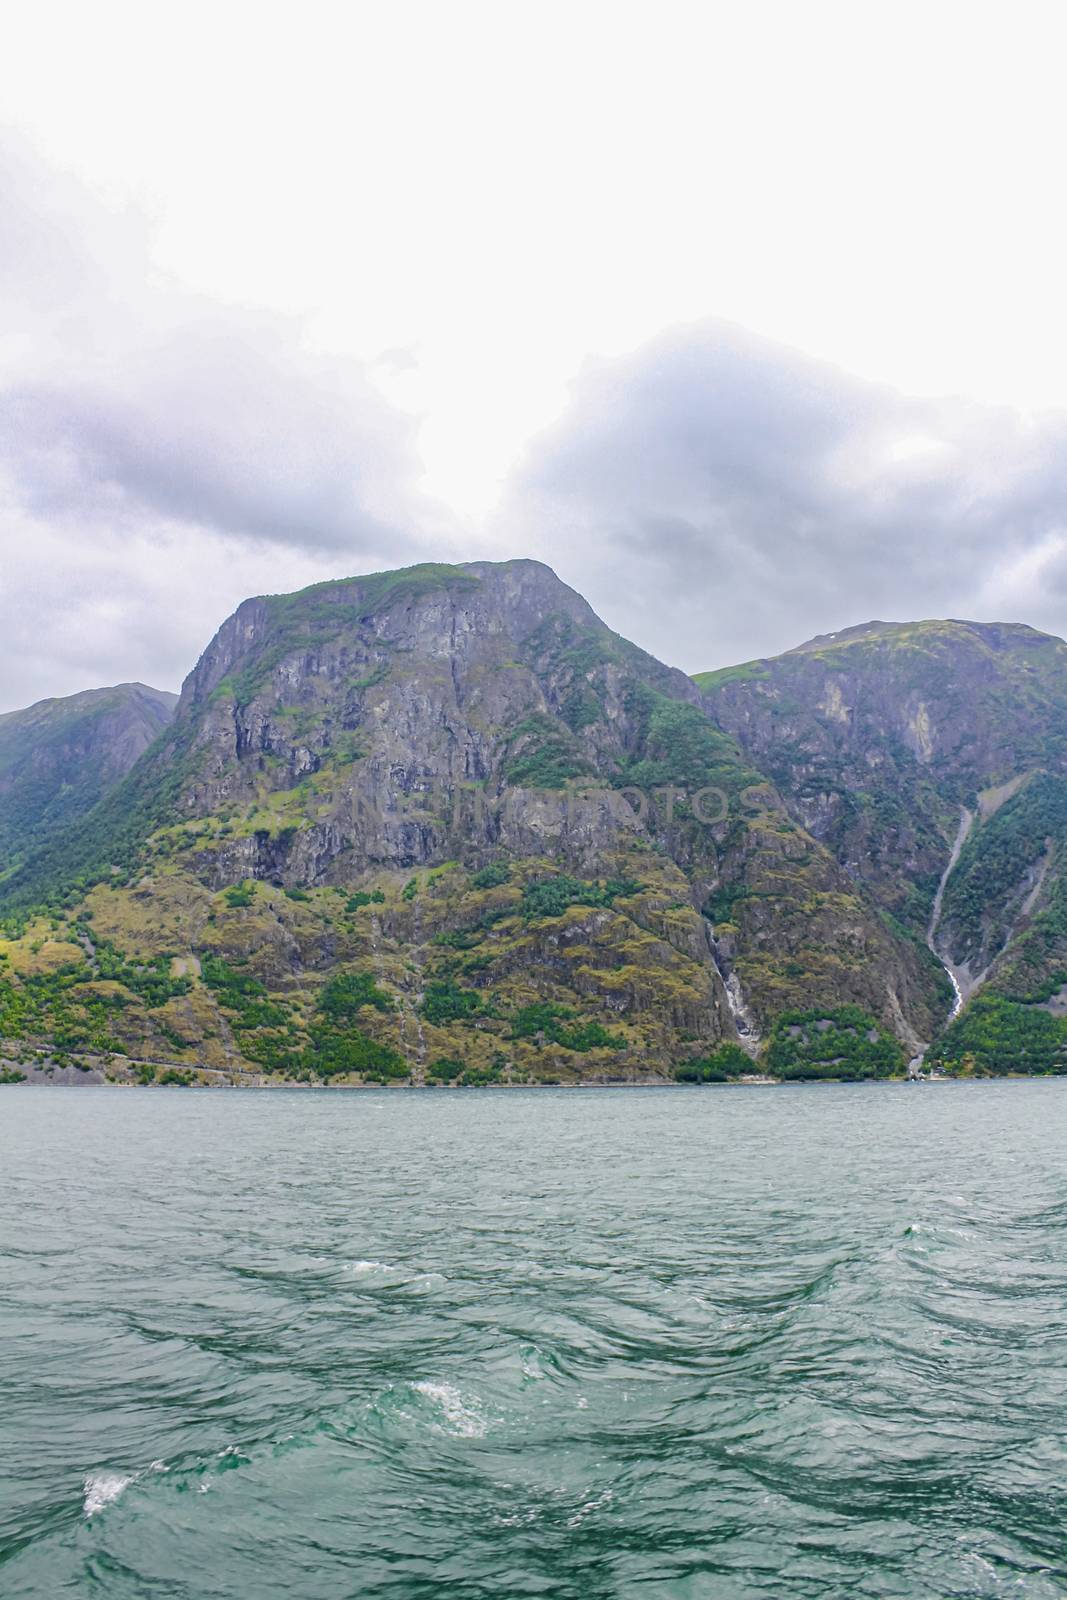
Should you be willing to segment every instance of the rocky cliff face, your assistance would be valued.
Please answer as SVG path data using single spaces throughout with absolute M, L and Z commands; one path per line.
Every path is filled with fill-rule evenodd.
M 887 922 L 866 890 L 776 789 L 772 764 L 745 754 L 727 716 L 716 726 L 693 682 L 611 633 L 579 597 L 536 561 L 413 568 L 245 602 L 221 629 L 186 682 L 171 726 L 73 841 L 49 842 L 0 892 L 11 911 L 49 904 L 56 923 L 51 969 L 25 969 L 42 994 L 52 968 L 87 962 L 67 994 L 68 1036 L 108 1041 L 150 1059 L 235 1064 L 292 1074 L 413 1072 L 548 1077 L 651 1075 L 738 1040 L 753 1053 L 785 1011 L 856 1004 L 910 1047 L 932 1035 L 950 1002 L 943 974 L 920 940 Z M 55 1003 L 43 1004 L 22 1029 L 55 1027 Z
M 0 716 L 0 872 L 7 870 L 26 852 L 27 844 L 56 827 L 70 825 L 86 814 L 130 769 L 167 724 L 178 701 L 175 695 L 133 683 L 42 701 L 29 708 Z
M 787 655 L 697 677 L 708 713 L 735 736 L 747 756 L 778 781 L 792 813 L 830 848 L 852 877 L 867 884 L 890 911 L 917 928 L 923 925 L 964 804 L 977 810 L 980 793 L 1018 784 L 1031 771 L 1063 769 L 1067 704 L 1067 645 L 1026 627 L 951 622 L 904 625 L 874 623 L 810 641 Z
M 874 623 L 817 639 L 783 656 L 697 677 L 709 716 L 735 737 L 746 757 L 774 780 L 791 815 L 827 847 L 852 881 L 906 929 L 927 933 L 968 997 L 983 989 L 1036 1005 L 1067 960 L 1067 894 L 1063 882 L 1067 818 L 1067 645 L 1026 627 L 955 622 L 902 625 Z M 958 859 L 944 878 L 956 838 L 962 841 Z

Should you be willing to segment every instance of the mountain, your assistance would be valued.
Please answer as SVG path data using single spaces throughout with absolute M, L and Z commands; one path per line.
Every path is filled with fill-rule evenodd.
M 178 697 L 134 682 L 39 702 L 29 708 L 0 715 L 0 877 L 11 871 L 32 841 L 39 847 L 43 834 L 76 823 L 126 774 L 170 720 Z
M 696 677 L 708 716 L 734 737 L 745 756 L 775 783 L 791 816 L 824 845 L 860 891 L 914 936 L 923 932 L 953 975 L 963 999 L 976 999 L 936 1048 L 938 1059 L 970 1057 L 980 1066 L 1022 1065 L 1033 1048 L 1045 1064 L 1062 1061 L 1067 1046 L 1056 1011 L 1067 974 L 1067 782 L 1067 644 L 1024 626 L 945 621 L 901 625 L 875 622 L 813 640 L 784 655 Z
M 78 1060 L 88 1055 L 316 1080 L 564 1081 L 659 1076 L 737 1076 L 758 1055 L 781 1075 L 881 1075 L 935 1035 L 952 1002 L 949 981 L 914 924 L 887 914 L 881 889 L 852 873 L 817 814 L 809 822 L 735 719 L 709 712 L 709 691 L 611 632 L 577 594 L 536 561 L 414 567 L 246 601 L 219 631 L 191 673 L 165 732 L 73 832 L 47 833 L 0 885 L 10 939 L 1 945 L 0 1028 L 11 1056 L 35 1047 Z

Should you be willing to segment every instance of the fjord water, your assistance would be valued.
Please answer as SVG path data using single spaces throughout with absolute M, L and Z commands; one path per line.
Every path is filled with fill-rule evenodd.
M 572 1597 L 1061 1596 L 1067 1589 L 1067 1083 L 1050 1082 L 633 1090 L 274 1092 L 11 1088 L 0 1091 L 1 1357 L 0 1590 L 6 1597 L 202 1600 Z

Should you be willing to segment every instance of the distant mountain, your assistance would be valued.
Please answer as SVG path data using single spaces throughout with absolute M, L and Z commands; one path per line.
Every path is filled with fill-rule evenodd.
M 0 876 L 9 872 L 28 850 L 54 829 L 72 825 L 85 815 L 128 771 L 167 724 L 177 704 L 177 696 L 135 682 L 42 701 L 28 708 L 0 715 Z
M 735 1076 L 756 1057 L 781 1075 L 882 1075 L 935 1033 L 951 1007 L 951 985 L 912 924 L 885 915 L 880 888 L 853 875 L 831 835 L 818 839 L 727 718 L 717 724 L 706 691 L 611 632 L 582 599 L 536 561 L 416 567 L 248 601 L 223 625 L 184 685 L 178 709 L 163 734 L 75 830 L 47 833 L 0 887 L 12 933 L 0 1017 L 11 1055 L 35 1043 L 74 1057 L 118 1051 L 133 1059 L 316 1080 L 555 1081 L 659 1076 Z
M 772 779 L 792 816 L 828 848 L 859 889 L 913 934 L 925 932 L 953 972 L 964 997 L 979 997 L 937 1048 L 939 1054 L 971 1051 L 978 1063 L 1023 1066 L 1028 1049 L 1047 1064 L 1063 1060 L 1059 994 L 1067 979 L 1067 644 L 1024 626 L 929 620 L 907 625 L 872 623 L 820 638 L 782 656 L 696 676 L 708 715 L 736 739 L 746 758 Z M 952 859 L 932 927 L 938 888 Z

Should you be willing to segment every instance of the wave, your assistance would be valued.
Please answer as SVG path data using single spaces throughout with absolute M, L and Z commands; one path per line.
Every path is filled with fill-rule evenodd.
M 127 1475 L 111 1472 L 100 1472 L 86 1476 L 83 1487 L 83 1510 L 86 1518 L 91 1518 L 99 1513 L 108 1505 L 117 1500 L 134 1480 L 132 1475 Z
M 479 1409 L 465 1401 L 459 1391 L 451 1384 L 426 1380 L 413 1382 L 411 1387 L 414 1392 L 429 1400 L 440 1410 L 445 1430 L 458 1437 L 477 1438 L 483 1437 L 487 1430 L 487 1419 Z

